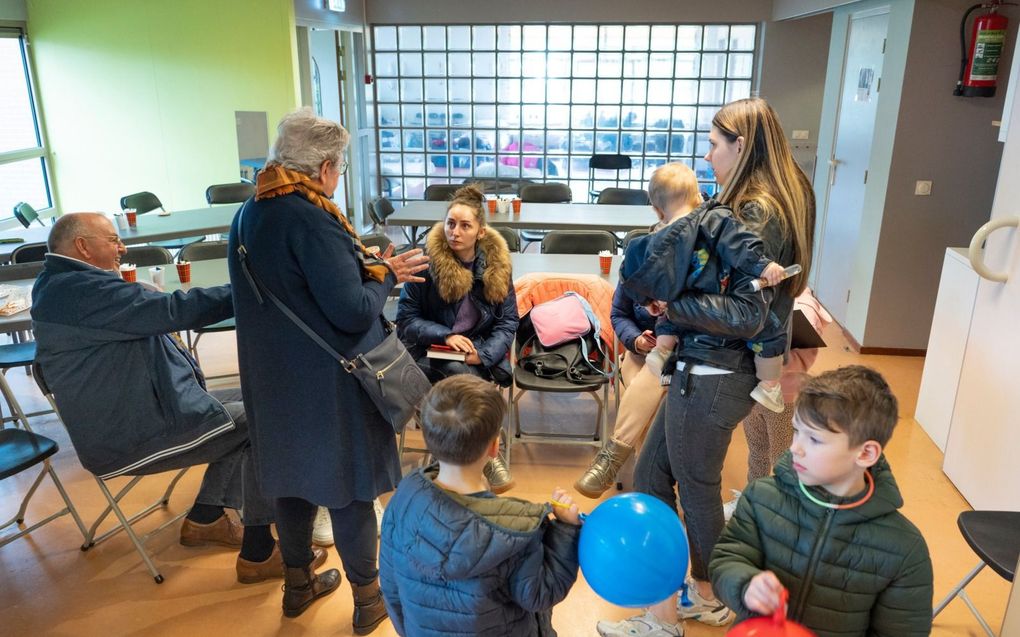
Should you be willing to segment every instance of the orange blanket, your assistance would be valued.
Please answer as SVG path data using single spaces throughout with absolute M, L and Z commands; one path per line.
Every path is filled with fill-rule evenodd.
M 584 274 L 533 273 L 520 277 L 514 281 L 519 316 L 525 315 L 534 306 L 556 298 L 569 291 L 575 292 L 585 298 L 591 306 L 600 323 L 600 334 L 607 347 L 607 354 L 613 355 L 614 334 L 610 317 L 614 288 L 604 279 L 598 275 Z

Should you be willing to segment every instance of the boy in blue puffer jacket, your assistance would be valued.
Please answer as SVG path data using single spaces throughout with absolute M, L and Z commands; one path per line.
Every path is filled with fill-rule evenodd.
M 382 526 L 380 556 L 380 582 L 387 608 L 397 634 L 419 636 L 466 634 L 513 636 L 556 635 L 551 624 L 551 607 L 563 600 L 578 576 L 579 509 L 562 489 L 554 490 L 552 499 L 567 506 L 557 508 L 492 494 L 483 475 L 484 464 L 499 452 L 499 433 L 506 405 L 496 386 L 477 377 L 463 373 L 437 382 L 423 403 L 421 418 L 425 444 L 438 461 L 438 468 L 421 469 L 404 478 L 387 506 Z

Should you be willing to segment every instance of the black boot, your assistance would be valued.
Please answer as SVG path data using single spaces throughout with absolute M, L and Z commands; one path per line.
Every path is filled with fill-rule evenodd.
M 356 635 L 366 635 L 374 631 L 379 624 L 388 617 L 383 598 L 380 592 L 378 578 L 369 584 L 360 586 L 352 584 L 354 600 L 353 627 Z
M 296 617 L 303 613 L 314 600 L 330 593 L 337 589 L 340 584 L 340 575 L 338 569 L 331 569 L 316 576 L 310 564 L 304 567 L 286 567 L 284 577 L 283 614 L 287 617 Z

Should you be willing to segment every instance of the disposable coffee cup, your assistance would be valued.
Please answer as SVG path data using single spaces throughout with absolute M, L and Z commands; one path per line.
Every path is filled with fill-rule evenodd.
M 191 280 L 191 263 L 186 261 L 176 263 L 177 273 L 181 284 L 190 284 Z
M 498 202 L 496 199 L 488 199 L 487 202 L 488 210 L 490 214 L 494 214 L 497 212 Z
M 133 229 L 136 228 L 137 222 L 137 213 L 135 209 L 125 209 L 124 213 L 129 227 Z
M 127 219 L 124 215 L 116 212 L 113 216 L 117 230 L 121 232 L 129 230 L 129 225 Z
M 612 264 L 612 255 L 607 251 L 602 251 L 598 254 L 600 270 L 603 275 L 608 275 L 610 272 Z
M 522 201 L 518 196 L 512 200 L 512 210 L 515 215 L 520 214 L 521 210 Z
M 510 211 L 510 201 L 502 198 L 498 200 L 498 212 L 501 214 L 508 214 Z
M 137 282 L 137 272 L 136 265 L 132 264 L 120 264 L 120 273 L 123 280 L 127 282 Z
M 150 280 L 153 284 L 161 289 L 164 289 L 165 277 L 163 267 L 156 266 L 149 268 Z

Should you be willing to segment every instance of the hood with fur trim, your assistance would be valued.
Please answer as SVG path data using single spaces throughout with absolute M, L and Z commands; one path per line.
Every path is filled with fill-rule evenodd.
M 450 247 L 445 235 L 444 222 L 436 222 L 426 238 L 426 251 L 430 258 L 429 270 L 440 297 L 447 303 L 454 303 L 466 296 L 473 286 L 474 273 L 463 266 Z M 504 238 L 497 232 L 490 229 L 478 241 L 476 248 L 476 259 L 480 259 L 481 275 L 485 300 L 494 304 L 501 303 L 506 297 L 512 283 L 512 266 L 508 247 Z

